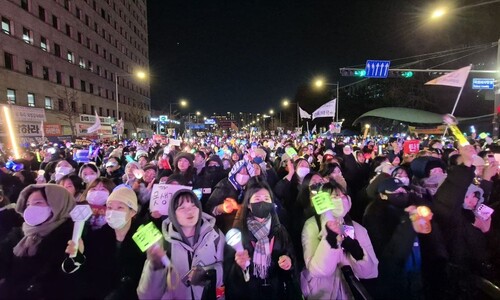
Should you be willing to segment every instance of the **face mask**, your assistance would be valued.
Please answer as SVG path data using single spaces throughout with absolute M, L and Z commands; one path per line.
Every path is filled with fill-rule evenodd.
M 95 180 L 95 178 L 96 180 L 98 176 L 96 175 L 87 175 L 83 177 L 83 181 L 87 184 L 89 184 Z
M 409 186 L 410 182 L 410 179 L 407 177 L 397 177 L 405 186 Z
M 108 162 L 107 162 L 105 166 L 107 167 L 105 168 L 112 167 L 116 167 L 118 164 L 116 162 L 110 161 Z
M 304 178 L 306 175 L 310 173 L 310 169 L 306 167 L 299 167 L 296 172 L 297 174 L 300 178 Z
M 249 175 L 245 175 L 241 174 L 237 173 L 239 174 L 236 174 L 235 179 L 239 185 L 240 184 L 241 186 L 245 186 L 248 182 L 250 178 L 250 176 Z
M 64 175 L 62 176 L 70 174 L 74 169 L 71 167 L 57 167 L 55 170 L 55 172 Z
M 397 207 L 402 208 L 406 208 L 409 204 L 409 194 L 405 193 L 398 193 L 394 194 L 389 194 L 387 195 L 388 197 L 387 201 L 391 204 Z
M 98 190 L 100 191 L 89 191 L 87 195 L 86 199 L 90 204 L 95 205 L 101 205 L 99 206 L 105 205 L 107 199 L 109 195 L 109 193 L 108 191 L 104 191 Z
M 127 216 L 126 212 L 111 210 L 107 210 L 106 213 L 106 221 L 111 228 L 116 229 L 120 229 L 124 227 L 127 223 L 126 214 Z
M 218 171 L 220 167 L 214 166 L 210 166 L 206 167 L 207 172 L 210 173 L 214 173 Z
M 52 213 L 50 207 L 46 206 L 28 206 L 25 210 L 23 214 L 23 217 L 26 223 L 31 226 L 36 226 L 41 224 L 48 220 Z
M 252 213 L 255 217 L 262 218 L 266 218 L 271 212 L 274 208 L 274 204 L 273 203 L 265 202 L 260 202 L 256 203 L 251 203 L 250 205 Z
M 260 165 L 263 161 L 264 160 L 260 157 L 255 157 L 253 160 L 255 163 Z

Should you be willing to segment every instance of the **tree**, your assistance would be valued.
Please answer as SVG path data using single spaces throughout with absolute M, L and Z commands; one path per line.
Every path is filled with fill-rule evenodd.
M 66 86 L 62 88 L 56 88 L 55 93 L 58 99 L 57 107 L 58 111 L 57 118 L 65 122 L 70 126 L 73 138 L 76 137 L 76 127 L 75 125 L 80 113 L 82 113 L 82 106 L 78 102 L 79 96 L 79 92 L 75 90 L 67 88 Z
M 145 117 L 144 113 L 145 107 L 144 103 L 140 103 L 136 105 L 134 101 L 134 106 L 127 106 L 128 118 L 127 116 L 126 121 L 129 121 L 132 125 L 135 132 L 137 132 L 137 129 L 140 128 L 140 124 L 144 124 Z

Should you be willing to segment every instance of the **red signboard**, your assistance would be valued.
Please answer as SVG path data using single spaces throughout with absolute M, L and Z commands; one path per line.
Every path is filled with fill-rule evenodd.
M 411 154 L 418 153 L 419 151 L 419 147 L 420 141 L 418 140 L 408 140 L 406 141 L 405 141 L 403 146 L 405 155 L 406 154 Z
M 46 137 L 47 136 L 61 136 L 62 134 L 62 129 L 61 125 L 57 124 L 44 124 L 44 128 L 43 129 Z

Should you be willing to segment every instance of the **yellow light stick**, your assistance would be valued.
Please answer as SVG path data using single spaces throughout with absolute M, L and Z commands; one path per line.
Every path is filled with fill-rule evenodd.
M 19 149 L 17 143 L 13 125 L 10 113 L 10 108 L 7 106 L 3 106 L 4 116 L 5 114 L 5 119 L 7 127 L 9 133 L 13 151 L 14 153 L 14 158 L 19 160 L 20 156 Z
M 467 139 L 460 130 L 457 126 L 458 122 L 454 116 L 450 114 L 448 114 L 443 117 L 443 121 L 447 124 L 451 131 L 453 135 L 457 138 L 460 145 L 461 146 L 471 145 L 470 144 Z

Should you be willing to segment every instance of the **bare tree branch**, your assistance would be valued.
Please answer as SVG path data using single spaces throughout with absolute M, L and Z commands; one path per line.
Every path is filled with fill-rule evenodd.
M 73 138 L 76 136 L 76 122 L 78 119 L 80 113 L 82 113 L 82 106 L 78 103 L 79 95 L 78 91 L 66 87 L 60 88 L 56 88 L 55 93 L 58 99 L 57 100 L 56 107 L 58 111 L 57 118 L 61 120 L 66 122 L 70 126 Z

